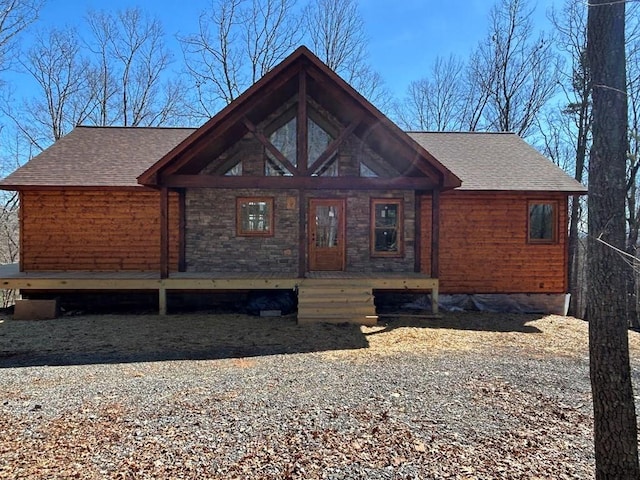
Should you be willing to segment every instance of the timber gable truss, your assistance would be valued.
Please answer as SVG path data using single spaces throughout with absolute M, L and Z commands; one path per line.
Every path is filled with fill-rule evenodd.
M 269 73 L 232 103 L 188 137 L 138 178 L 139 183 L 153 187 L 179 188 L 352 189 L 388 189 L 429 190 L 454 188 L 460 184 L 459 179 L 410 138 L 305 48 L 301 47 L 285 61 Z M 262 150 L 252 167 L 245 166 L 244 151 L 237 147 L 249 144 Z

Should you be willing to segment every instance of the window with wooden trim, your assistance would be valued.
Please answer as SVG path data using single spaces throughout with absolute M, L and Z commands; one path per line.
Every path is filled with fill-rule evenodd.
M 557 213 L 558 206 L 556 201 L 536 201 L 528 201 L 528 243 L 554 243 L 558 242 L 557 227 L 558 222 Z
M 370 239 L 372 256 L 378 256 L 399 257 L 403 255 L 403 199 L 384 199 L 371 199 L 371 230 Z
M 272 197 L 254 197 L 250 198 L 244 197 L 240 197 L 236 199 L 236 232 L 238 236 L 272 236 L 273 232 L 274 202 Z

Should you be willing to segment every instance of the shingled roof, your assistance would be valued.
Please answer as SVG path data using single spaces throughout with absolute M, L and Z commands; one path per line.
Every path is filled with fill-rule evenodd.
M 196 130 L 191 128 L 77 127 L 73 131 L 0 182 L 0 189 L 15 190 L 28 187 L 142 187 L 137 183 L 136 178 Z M 500 191 L 554 191 L 576 193 L 586 193 L 586 188 L 574 180 L 515 134 L 505 133 L 458 133 L 412 132 L 408 135 L 429 152 L 446 167 L 463 180 L 460 189 L 469 190 Z
M 195 130 L 191 128 L 95 127 L 78 127 L 65 136 L 0 182 L 0 189 L 19 189 L 25 187 L 139 187 L 136 177 L 143 172 Z
M 516 134 L 505 132 L 408 132 L 409 136 L 426 149 L 463 181 L 460 190 L 503 191 L 554 191 L 574 193 L 587 193 L 587 188 L 568 175 L 561 169 L 550 161 Z

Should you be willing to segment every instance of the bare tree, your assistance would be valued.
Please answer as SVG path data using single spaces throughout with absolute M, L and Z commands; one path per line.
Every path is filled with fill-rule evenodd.
M 91 80 L 96 98 L 94 109 L 90 120 L 97 125 L 154 126 L 170 123 L 182 115 L 182 101 L 184 94 L 180 82 L 168 78 L 169 69 L 173 59 L 166 42 L 164 31 L 160 21 L 145 14 L 138 7 L 121 11 L 116 14 L 92 11 L 86 16 L 92 36 L 86 42 L 98 60 L 92 71 Z
M 296 13 L 296 0 L 212 0 L 209 8 L 200 15 L 198 32 L 180 38 L 188 74 L 195 87 L 197 107 L 193 111 L 194 116 L 200 119 L 211 117 L 223 106 L 231 102 L 244 90 L 254 83 L 272 68 L 296 47 L 302 36 L 300 16 Z
M 10 264 L 18 262 L 19 258 L 19 197 L 18 192 L 0 191 L 0 264 Z M 0 175 L 5 176 L 23 163 L 25 158 L 30 158 L 33 153 L 33 148 L 20 132 L 10 129 L 0 128 L 0 140 L 3 146 L 2 151 L 4 155 L 2 164 L 0 166 Z M 0 293 L 0 306 L 4 308 L 13 305 L 16 291 L 3 289 Z
M 466 125 L 465 116 L 466 96 L 467 92 L 464 78 L 465 64 L 454 55 L 446 59 L 438 56 L 433 65 L 429 76 L 410 83 L 405 97 L 402 103 L 396 107 L 396 116 L 401 126 L 410 130 L 426 130 L 433 131 L 460 130 Z
M 20 130 L 37 149 L 42 150 L 52 142 L 56 141 L 71 130 L 74 126 L 87 120 L 94 98 L 88 79 L 87 72 L 91 70 L 89 60 L 82 54 L 78 33 L 73 29 L 58 30 L 53 28 L 49 32 L 36 34 L 33 44 L 21 61 L 23 68 L 35 80 L 38 87 L 38 95 L 27 101 L 18 115 L 11 115 Z
M 0 0 L 0 70 L 4 70 L 8 68 L 15 56 L 16 47 L 18 36 L 22 32 L 30 25 L 37 20 L 44 0 Z
M 543 33 L 536 36 L 532 19 L 534 10 L 529 8 L 528 0 L 499 0 L 490 13 L 488 34 L 471 58 L 470 66 L 473 83 L 479 85 L 487 99 L 486 104 L 482 101 L 476 101 L 471 105 L 482 106 L 482 129 L 502 131 L 512 131 L 522 136 L 529 136 L 536 124 L 536 120 L 542 109 L 556 91 L 557 59 L 552 49 L 552 44 Z
M 95 94 L 95 104 L 91 117 L 91 122 L 97 125 L 106 126 L 115 123 L 115 119 L 111 117 L 113 113 L 111 108 L 118 91 L 117 82 L 112 71 L 110 45 L 116 29 L 113 18 L 109 15 L 98 12 L 90 12 L 86 18 L 91 38 L 85 40 L 92 55 L 93 70 L 89 78 Z
M 250 7 L 241 10 L 240 18 L 246 29 L 243 36 L 251 70 L 250 84 L 254 83 L 271 69 L 296 47 L 302 37 L 300 17 L 295 13 L 295 0 L 251 0 Z
M 638 173 L 640 169 L 640 26 L 639 14 L 640 6 L 636 3 L 627 5 L 627 25 L 626 40 L 627 71 L 628 127 L 629 134 L 627 172 L 627 241 L 626 250 L 633 259 L 638 256 L 638 242 L 640 234 L 640 179 Z M 640 286 L 640 279 L 633 269 L 627 269 L 627 317 L 630 327 L 640 328 L 640 321 L 638 314 L 638 290 Z
M 555 122 L 546 122 L 547 128 L 563 127 L 555 130 L 559 139 L 572 147 L 567 153 L 568 166 L 565 170 L 573 173 L 574 178 L 580 182 L 585 181 L 589 147 L 591 142 L 591 85 L 586 53 L 586 38 L 587 6 L 582 0 L 566 0 L 561 11 L 551 10 L 550 19 L 557 33 L 555 42 L 561 53 L 569 59 L 565 68 L 559 69 L 559 83 L 564 99 L 561 109 L 562 118 Z M 581 317 L 584 307 L 580 301 L 583 291 L 578 280 L 582 277 L 581 268 L 579 228 L 583 215 L 583 202 L 580 197 L 573 197 L 571 205 L 568 244 L 569 266 L 569 291 L 571 295 L 570 312 Z
M 365 97 L 380 108 L 386 110 L 391 107 L 391 97 L 380 74 L 373 69 L 369 63 L 367 47 L 368 41 L 365 31 L 364 21 L 355 0 L 312 0 L 304 10 L 304 17 L 306 24 L 311 48 L 321 60 L 337 73 Z
M 627 135 L 627 108 L 625 50 L 625 3 L 606 0 L 591 0 L 588 11 L 587 34 L 587 58 L 593 86 L 593 138 L 589 166 L 589 200 L 588 285 L 589 299 L 587 314 L 589 322 L 590 370 L 594 411 L 594 436 L 597 479 L 640 479 L 638 458 L 636 417 L 630 370 L 626 314 L 625 264 L 622 257 L 609 245 L 623 252 L 625 246 L 625 210 Z M 608 246 L 597 240 L 605 240 Z

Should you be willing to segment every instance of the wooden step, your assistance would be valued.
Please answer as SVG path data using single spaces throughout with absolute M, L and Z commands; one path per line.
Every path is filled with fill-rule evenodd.
M 360 280 L 313 279 L 304 281 L 298 288 L 298 323 L 322 322 L 333 323 L 353 323 L 365 325 L 373 325 L 377 322 L 377 318 L 371 286 Z
M 374 326 L 377 324 L 378 316 L 374 315 L 360 316 L 361 315 L 347 316 L 343 315 L 339 317 L 315 316 L 301 316 L 298 313 L 298 323 L 301 324 L 322 323 L 337 324 L 342 324 L 346 323 L 369 326 Z
M 344 315 L 356 314 L 371 315 L 375 315 L 375 306 L 371 305 L 358 305 L 346 304 L 342 305 L 338 304 L 328 305 L 315 304 L 313 305 L 304 305 L 303 310 L 305 314 L 309 314 Z M 300 305 L 297 310 L 300 312 Z

